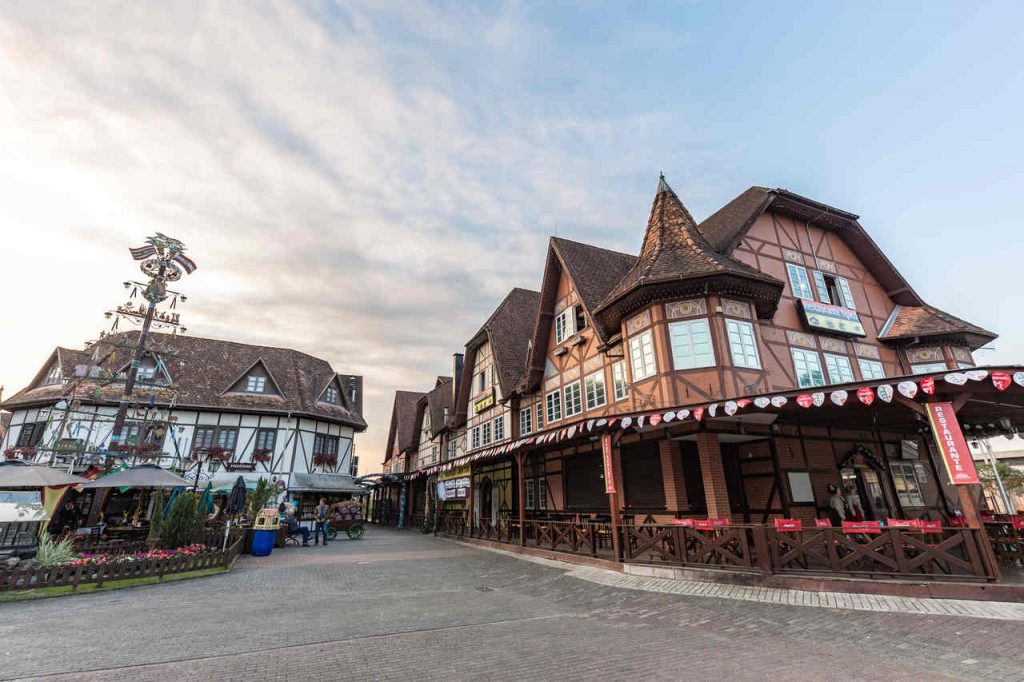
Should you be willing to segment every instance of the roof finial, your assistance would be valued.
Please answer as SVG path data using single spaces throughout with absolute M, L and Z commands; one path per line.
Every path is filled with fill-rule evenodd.
M 662 171 L 659 176 L 659 182 L 656 194 L 659 194 L 667 191 L 671 192 L 672 191 L 665 179 L 664 173 Z

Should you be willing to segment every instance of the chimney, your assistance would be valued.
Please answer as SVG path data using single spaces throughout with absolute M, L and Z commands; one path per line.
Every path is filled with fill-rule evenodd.
M 453 380 L 452 389 L 452 406 L 457 405 L 459 388 L 463 371 L 464 353 L 454 353 L 452 357 L 452 376 Z

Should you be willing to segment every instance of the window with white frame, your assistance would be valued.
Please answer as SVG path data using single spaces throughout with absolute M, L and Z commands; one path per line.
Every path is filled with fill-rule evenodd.
M 726 326 L 732 359 L 734 366 L 755 369 L 761 369 L 761 367 L 754 328 L 752 323 L 738 320 L 726 319 Z
M 324 393 L 324 402 L 334 404 L 338 404 L 339 400 L 339 393 L 338 389 L 334 386 L 328 386 Z
M 537 493 L 536 506 L 538 510 L 546 510 L 547 493 L 546 484 L 546 476 L 539 476 L 537 479 Z
M 448 459 L 450 460 L 455 458 L 457 454 L 457 443 L 454 437 L 451 437 L 448 443 Z
M 229 428 L 221 427 L 217 429 L 216 445 L 226 450 L 233 451 L 235 448 L 237 441 L 238 430 L 235 428 Z
M 848 358 L 844 356 L 834 355 L 826 353 L 824 356 L 830 383 L 835 384 L 847 383 L 855 381 L 854 375 Z
M 573 324 L 574 323 L 573 312 L 571 308 L 567 308 L 560 313 L 555 317 L 555 340 L 556 344 L 560 344 L 574 333 Z
M 528 434 L 532 432 L 532 406 L 523 408 L 519 411 L 520 431 L 520 436 Z
M 525 510 L 533 510 L 535 507 L 535 479 L 531 478 L 525 480 L 524 492 L 525 494 Z
M 862 359 L 858 359 L 859 368 L 863 379 L 867 380 L 882 379 L 886 377 L 882 363 L 878 361 Z
M 605 405 L 607 401 L 606 397 L 605 376 L 603 369 L 589 375 L 585 378 L 586 406 L 589 411 Z
M 926 505 L 915 473 L 914 464 L 906 462 L 891 462 L 890 467 L 893 477 L 893 483 L 901 505 L 905 507 L 917 507 Z
M 493 433 L 494 441 L 500 440 L 504 438 L 504 415 L 496 417 L 493 421 Z
M 850 309 L 855 309 L 856 307 L 848 281 L 844 278 L 836 277 L 835 281 L 838 286 L 838 292 L 841 300 L 837 302 L 837 304 Z
M 947 367 L 945 363 L 924 363 L 922 364 L 913 364 L 911 367 L 913 373 L 916 374 L 943 372 L 947 371 Z
M 811 272 L 817 291 L 819 300 L 824 303 L 832 303 L 832 299 L 829 294 L 829 290 L 823 273 L 819 271 L 815 270 Z
M 248 375 L 246 383 L 246 392 L 255 393 L 262 393 L 265 391 L 266 381 L 266 377 L 255 375 Z
M 578 381 L 564 387 L 564 397 L 563 404 L 565 417 L 572 417 L 582 413 L 582 396 L 581 383 Z
M 491 422 L 485 422 L 480 426 L 481 432 L 481 444 L 485 446 L 491 443 Z
M 709 324 L 707 319 L 698 319 L 687 321 L 669 323 L 669 337 L 673 360 L 674 369 L 681 370 L 714 366 L 715 358 L 712 344 Z
M 481 446 L 481 442 L 480 427 L 479 426 L 471 428 L 471 448 L 476 449 Z
M 652 331 L 648 330 L 630 338 L 629 342 L 632 376 L 634 382 L 642 380 L 655 375 L 657 371 L 653 343 Z
M 787 262 L 786 266 L 793 294 L 797 297 L 814 301 L 814 298 L 806 269 L 802 266 Z
M 614 399 L 616 401 L 622 400 L 628 396 L 628 383 L 626 377 L 625 362 L 620 360 L 612 364 L 613 391 Z
M 53 385 L 62 383 L 63 379 L 61 367 L 59 363 L 54 363 L 50 368 L 42 385 Z
M 549 393 L 545 396 L 546 408 L 546 423 L 548 424 L 560 420 L 562 416 L 561 409 L 561 392 L 557 390 Z
M 817 352 L 793 348 L 791 350 L 797 381 L 799 387 L 812 387 L 825 385 L 825 381 Z
M 535 430 L 541 430 L 543 426 L 544 422 L 544 402 L 538 401 L 536 408 L 536 417 Z

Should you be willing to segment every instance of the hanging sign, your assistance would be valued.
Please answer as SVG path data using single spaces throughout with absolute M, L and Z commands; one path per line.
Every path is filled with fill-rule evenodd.
M 775 529 L 779 531 L 797 531 L 802 530 L 802 521 L 798 519 L 792 519 L 776 518 L 774 522 Z
M 603 466 L 604 470 L 605 490 L 606 494 L 612 494 L 616 493 L 612 455 L 612 436 L 610 433 L 602 434 L 601 444 L 602 443 Z
M 857 313 L 851 309 L 802 299 L 798 299 L 798 305 L 805 322 L 808 327 L 846 335 L 864 337 L 866 333 Z
M 881 534 L 880 523 L 876 521 L 864 521 L 860 522 L 842 521 L 842 530 L 845 533 Z
M 671 522 L 672 525 L 687 527 L 694 527 L 694 519 L 690 518 L 684 518 L 680 519 L 672 519 Z
M 833 528 L 831 521 L 827 518 L 823 519 L 819 518 L 820 519 L 815 519 L 815 528 Z
M 490 408 L 495 404 L 495 391 L 492 389 L 489 394 L 473 403 L 474 413 L 477 414 Z
M 955 414 L 952 404 L 948 402 L 925 403 L 933 434 L 940 450 L 952 483 L 956 485 L 977 484 L 979 480 L 974 464 Z

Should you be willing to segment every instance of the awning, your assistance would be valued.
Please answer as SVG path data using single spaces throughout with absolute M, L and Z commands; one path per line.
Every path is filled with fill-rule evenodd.
M 289 490 L 299 492 L 365 493 L 369 491 L 365 488 L 356 484 L 351 476 L 342 474 L 293 472 L 290 477 Z

